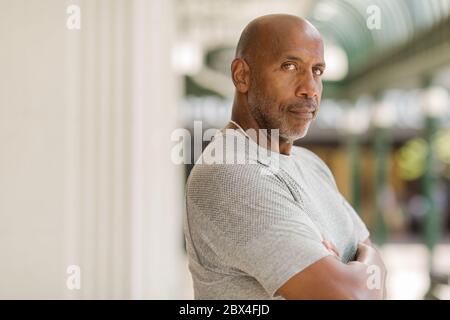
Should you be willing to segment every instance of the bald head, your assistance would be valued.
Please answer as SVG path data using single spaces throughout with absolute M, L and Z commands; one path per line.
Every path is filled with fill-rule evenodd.
M 237 46 L 235 57 L 245 59 L 249 64 L 253 64 L 256 60 L 270 56 L 276 56 L 281 50 L 292 42 L 292 39 L 296 37 L 321 39 L 320 33 L 313 25 L 306 20 L 293 15 L 283 14 L 271 14 L 256 18 L 249 23 L 245 28 L 242 33 Z

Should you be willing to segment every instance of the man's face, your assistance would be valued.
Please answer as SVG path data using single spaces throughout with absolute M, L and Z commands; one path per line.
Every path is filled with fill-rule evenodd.
M 313 119 L 317 116 L 322 90 L 321 76 L 325 67 L 323 52 L 323 44 L 320 38 L 310 36 L 301 32 L 297 32 L 280 44 L 278 50 L 272 52 L 272 48 L 266 48 L 269 54 L 262 55 L 251 67 L 251 84 L 248 93 L 248 100 L 251 112 L 253 116 L 263 128 L 272 129 L 279 129 L 280 137 L 291 141 L 304 137 Z

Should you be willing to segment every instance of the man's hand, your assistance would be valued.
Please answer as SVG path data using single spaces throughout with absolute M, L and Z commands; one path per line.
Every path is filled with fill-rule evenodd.
M 386 299 L 386 290 L 385 286 L 386 274 L 387 273 L 386 268 L 380 254 L 376 248 L 371 243 L 370 239 L 366 239 L 364 242 L 360 242 L 357 249 L 355 261 L 348 262 L 351 264 L 363 264 L 368 268 L 371 266 L 377 266 L 380 273 L 381 280 L 380 278 L 381 286 L 379 299 Z M 331 242 L 327 240 L 323 240 L 322 243 L 333 255 L 335 257 L 340 260 L 340 256 L 337 249 Z M 368 278 L 370 275 L 368 272 Z
M 368 267 L 373 266 L 377 266 L 380 273 L 381 280 L 380 298 L 385 300 L 386 296 L 386 289 L 385 285 L 387 272 L 386 268 L 380 254 L 376 248 L 370 243 L 370 240 L 366 240 L 365 242 L 359 242 L 356 257 L 356 261 L 348 263 L 362 263 Z

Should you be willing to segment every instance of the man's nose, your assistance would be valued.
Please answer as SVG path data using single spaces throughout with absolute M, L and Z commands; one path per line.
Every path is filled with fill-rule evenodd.
M 315 80 L 313 75 L 311 74 L 313 73 L 309 73 L 302 75 L 299 79 L 298 84 L 296 88 L 296 96 L 299 97 L 305 98 L 309 98 L 309 99 L 318 97 L 320 93 L 319 92 L 320 88 L 319 87 L 320 84 Z

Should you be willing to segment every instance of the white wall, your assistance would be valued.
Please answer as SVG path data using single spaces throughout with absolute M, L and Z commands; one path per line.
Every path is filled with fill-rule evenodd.
M 170 162 L 170 134 L 177 124 L 175 110 L 178 80 L 171 73 L 170 50 L 173 33 L 172 1 L 163 0 L 95 0 L 73 1 L 49 0 L 0 0 L 0 298 L 182 298 L 180 280 L 184 272 L 181 225 L 182 195 L 182 170 Z M 81 266 L 81 289 L 71 291 L 66 288 L 66 267 L 72 264 Z M 66 29 L 68 4 L 78 4 L 81 10 L 81 30 Z

